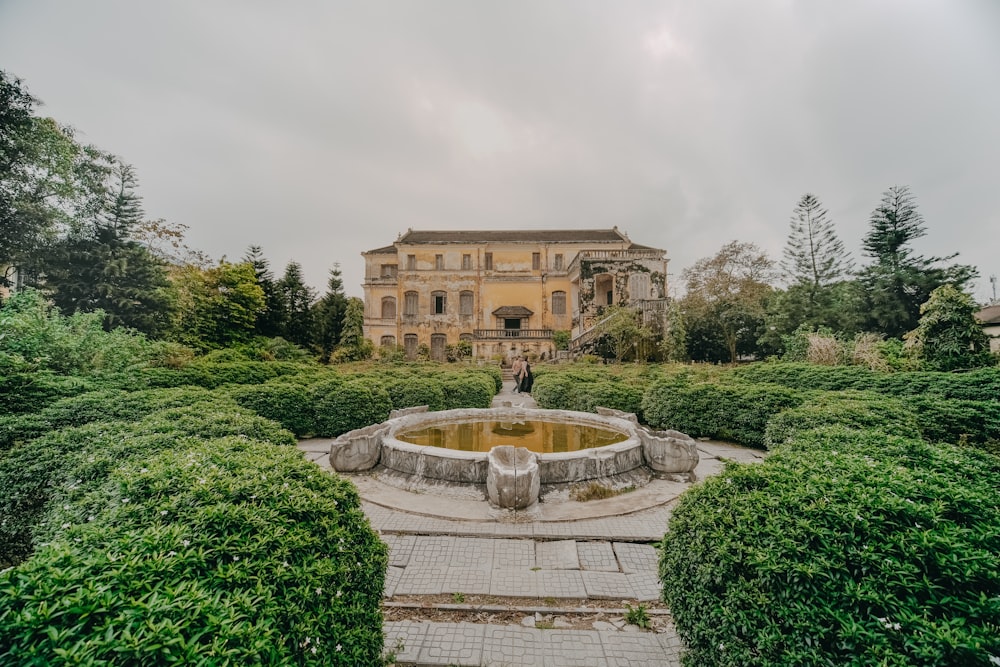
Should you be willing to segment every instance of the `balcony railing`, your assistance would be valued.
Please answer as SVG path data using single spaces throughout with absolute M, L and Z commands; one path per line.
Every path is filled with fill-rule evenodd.
M 657 260 L 663 259 L 664 255 L 663 251 L 652 249 L 632 249 L 630 250 L 594 250 L 582 251 L 576 255 L 567 267 L 567 272 L 571 272 L 578 267 L 581 261 L 592 260 L 628 260 L 651 259 Z
M 553 331 L 549 329 L 477 329 L 473 331 L 475 339 L 480 340 L 517 339 L 551 339 Z

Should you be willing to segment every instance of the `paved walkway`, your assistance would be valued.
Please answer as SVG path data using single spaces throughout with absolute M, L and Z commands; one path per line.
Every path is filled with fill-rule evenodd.
M 617 607 L 655 604 L 660 597 L 655 542 L 662 538 L 675 498 L 690 485 L 659 480 L 640 490 L 602 501 L 554 503 L 552 509 L 518 514 L 494 510 L 484 500 L 450 498 L 400 490 L 363 475 L 345 475 L 358 485 L 364 510 L 391 550 L 384 594 L 388 603 L 398 599 L 419 600 L 419 596 L 489 596 L 501 599 L 500 608 L 525 611 L 526 624 L 504 625 L 462 622 L 388 621 L 385 625 L 386 650 L 395 654 L 398 665 L 438 665 L 511 667 L 543 665 L 547 667 L 615 665 L 668 667 L 680 664 L 681 642 L 669 624 L 659 632 L 639 631 L 636 627 L 601 623 L 591 630 L 533 627 L 528 613 L 542 608 L 553 612 L 578 606 L 581 600 L 618 601 Z M 721 470 L 720 457 L 759 461 L 761 453 L 719 443 L 699 443 L 703 461 L 696 472 L 701 477 Z M 299 444 L 307 458 L 328 469 L 329 441 L 313 440 Z M 509 380 L 494 400 L 496 406 L 509 402 L 526 407 L 537 407 L 530 395 L 510 393 L 514 385 Z M 447 605 L 475 611 L 474 605 Z

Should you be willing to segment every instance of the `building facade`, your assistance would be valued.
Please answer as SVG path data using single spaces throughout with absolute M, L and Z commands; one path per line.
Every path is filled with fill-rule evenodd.
M 555 352 L 554 333 L 568 331 L 573 347 L 588 341 L 608 304 L 629 305 L 652 317 L 666 308 L 667 260 L 663 250 L 636 244 L 616 228 L 603 230 L 499 231 L 407 231 L 391 245 L 362 253 L 365 260 L 365 335 L 377 346 L 403 346 L 407 357 L 416 357 L 423 349 L 434 359 L 444 359 L 447 347 L 466 339 L 471 345 L 474 358 L 508 360 L 518 354 L 550 359 Z

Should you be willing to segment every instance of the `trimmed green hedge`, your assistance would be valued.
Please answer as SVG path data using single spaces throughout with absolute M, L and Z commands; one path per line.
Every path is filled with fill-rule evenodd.
M 770 450 L 793 440 L 801 433 L 817 428 L 837 425 L 859 430 L 870 430 L 892 435 L 914 438 L 921 437 L 920 427 L 914 413 L 902 399 L 884 397 L 865 392 L 846 391 L 842 392 L 817 392 L 808 403 L 774 416 L 766 426 L 765 443 Z
M 386 548 L 366 523 L 354 487 L 320 471 L 293 450 L 240 438 L 206 441 L 192 440 L 143 460 L 132 459 L 116 467 L 102 482 L 79 490 L 71 502 L 50 512 L 48 521 L 57 527 L 53 540 L 24 564 L 0 576 L 0 661 L 21 664 L 296 664 L 341 665 L 378 664 L 383 647 L 380 605 L 387 558 Z
M 705 383 L 691 384 L 684 377 L 661 380 L 650 386 L 642 400 L 642 410 L 647 422 L 655 428 L 679 430 L 693 437 L 704 437 L 735 441 L 748 446 L 763 447 L 766 442 L 765 434 L 769 421 L 784 411 L 801 405 L 806 398 L 806 394 L 775 385 L 722 385 Z
M 482 373 L 472 374 L 454 374 L 443 377 L 442 385 L 445 404 L 444 409 L 469 408 L 487 408 L 491 406 L 495 391 L 495 384 L 492 377 L 488 374 Z
M 413 375 L 408 377 L 394 378 L 383 383 L 390 397 L 392 409 L 397 409 L 425 405 L 432 411 L 442 410 L 445 406 L 445 396 L 442 384 L 437 378 L 421 377 Z
M 322 383 L 313 389 L 316 431 L 316 435 L 323 437 L 335 437 L 343 433 L 383 421 L 387 418 L 392 406 L 388 392 L 380 385 L 369 379 L 360 378 L 346 381 Z
M 234 387 L 229 391 L 236 402 L 242 407 L 253 411 L 262 417 L 277 422 L 297 436 L 302 436 L 313 433 L 316 429 L 315 414 L 312 403 L 312 396 L 307 386 L 282 380 L 276 380 L 263 385 Z
M 709 478 L 682 495 L 662 544 L 660 567 L 664 599 L 670 606 L 678 631 L 688 646 L 685 664 L 738 666 L 771 665 L 991 665 L 1000 654 L 1000 569 L 996 555 L 1000 550 L 1000 458 L 956 447 L 840 428 L 800 433 L 762 464 L 728 466 L 721 476 Z

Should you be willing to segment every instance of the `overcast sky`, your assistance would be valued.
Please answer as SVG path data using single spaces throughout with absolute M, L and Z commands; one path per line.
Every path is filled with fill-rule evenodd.
M 0 0 L 0 68 L 23 79 L 29 91 L 45 104 L 38 111 L 76 128 L 82 140 L 118 155 L 137 168 L 147 216 L 189 226 L 187 243 L 217 258 L 239 259 L 250 244 L 260 245 L 278 275 L 290 259 L 301 262 L 308 282 L 322 291 L 333 263 L 340 263 L 348 295 L 362 295 L 363 251 L 390 244 L 406 229 L 518 229 L 609 228 L 616 225 L 636 242 L 666 249 L 676 286 L 684 269 L 733 240 L 756 242 L 778 260 L 788 237 L 790 214 L 801 195 L 811 191 L 822 201 L 859 266 L 867 263 L 860 244 L 882 193 L 892 185 L 910 185 L 928 230 L 915 249 L 928 256 L 960 253 L 957 260 L 980 268 L 975 297 L 991 298 L 990 275 L 1000 273 L 1000 6 L 996 0 L 867 0 L 545 1 L 289 1 Z

